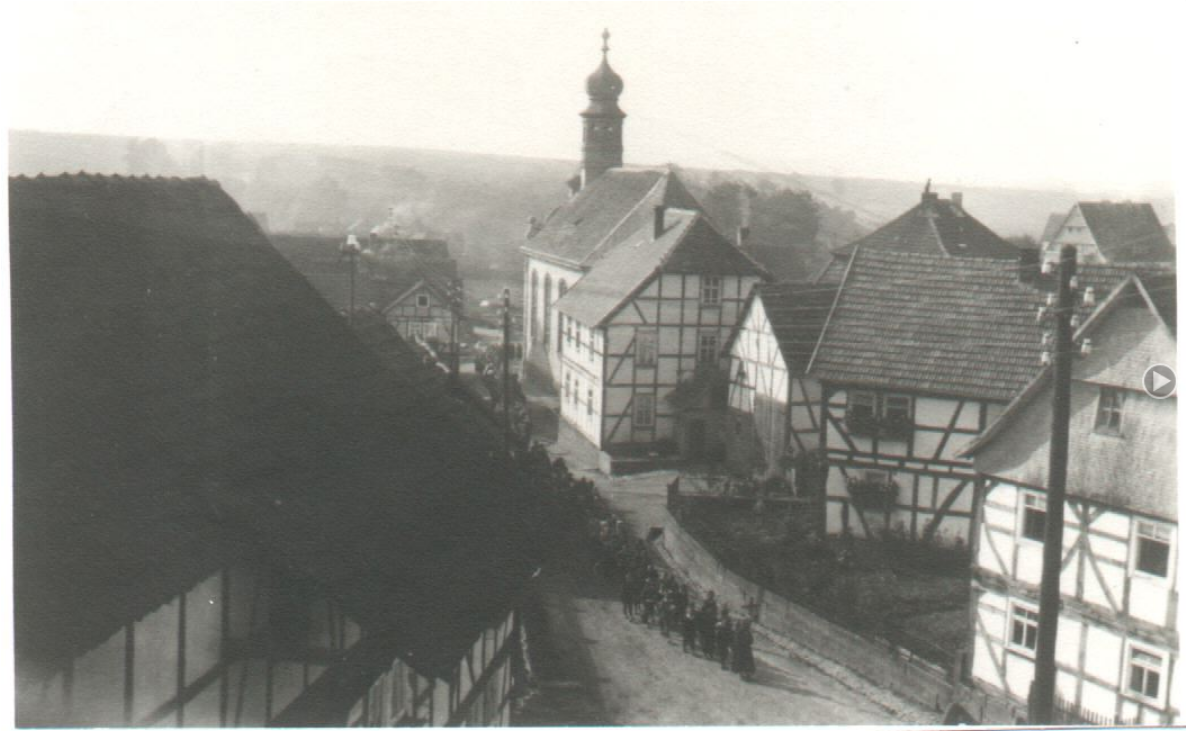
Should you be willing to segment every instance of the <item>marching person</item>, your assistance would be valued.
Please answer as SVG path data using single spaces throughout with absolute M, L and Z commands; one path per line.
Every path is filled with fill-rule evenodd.
M 750 620 L 746 618 L 739 621 L 736 629 L 733 648 L 733 672 L 737 672 L 744 681 L 751 681 L 755 673 L 755 662 L 752 649 L 753 637 Z
M 714 592 L 710 590 L 707 593 L 698 618 L 698 633 L 700 640 L 702 652 L 707 659 L 715 659 L 715 630 L 718 610 Z
M 697 609 L 694 602 L 686 607 L 682 622 L 682 628 L 683 652 L 688 653 L 697 654 L 697 646 L 696 642 L 697 632 Z
M 721 616 L 716 628 L 716 640 L 717 656 L 722 670 L 729 670 L 732 663 L 732 653 L 734 637 L 734 628 L 728 603 L 722 607 Z

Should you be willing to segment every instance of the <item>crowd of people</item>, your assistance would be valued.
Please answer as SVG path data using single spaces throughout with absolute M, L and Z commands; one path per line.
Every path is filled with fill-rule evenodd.
M 719 605 L 714 592 L 709 589 L 702 600 L 683 582 L 667 571 L 661 571 L 652 564 L 647 562 L 627 570 L 622 580 L 621 597 L 623 612 L 626 619 L 657 629 L 664 637 L 679 635 L 684 653 L 718 662 L 722 669 L 738 674 L 744 680 L 752 680 L 756 670 L 753 648 L 752 615 L 734 616 L 728 603 Z
M 708 590 L 702 598 L 678 577 L 652 564 L 645 540 L 631 536 L 627 526 L 612 512 L 591 519 L 590 532 L 596 557 L 594 571 L 607 577 L 620 576 L 622 609 L 626 619 L 656 630 L 665 637 L 679 636 L 684 653 L 718 662 L 722 669 L 738 674 L 744 680 L 752 680 L 756 670 L 753 649 L 752 620 L 758 609 L 751 599 L 743 615 L 733 615 L 729 603 L 719 604 L 713 591 Z

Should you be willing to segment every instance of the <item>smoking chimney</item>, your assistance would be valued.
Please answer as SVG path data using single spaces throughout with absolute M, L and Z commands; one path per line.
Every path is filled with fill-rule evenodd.
M 737 244 L 738 248 L 744 248 L 749 237 L 750 231 L 750 227 L 744 223 L 743 225 L 739 226 L 737 232 Z
M 654 208 L 654 226 L 653 231 L 654 235 L 654 239 L 660 238 L 664 232 L 665 228 L 665 221 L 666 207 L 661 205 Z

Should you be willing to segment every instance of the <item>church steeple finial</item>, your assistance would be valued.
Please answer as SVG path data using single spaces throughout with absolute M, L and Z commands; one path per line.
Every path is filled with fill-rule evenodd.
M 597 69 L 586 79 L 586 89 L 589 99 L 589 105 L 581 114 L 583 121 L 583 134 L 581 178 L 581 187 L 608 169 L 622 166 L 622 127 L 625 114 L 617 104 L 624 87 L 622 79 L 609 65 L 608 58 L 610 33 L 606 27 L 602 33 L 602 59 Z

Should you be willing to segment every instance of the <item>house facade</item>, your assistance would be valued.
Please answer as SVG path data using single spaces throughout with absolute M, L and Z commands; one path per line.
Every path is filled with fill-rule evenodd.
M 1176 397 L 1156 400 L 1143 391 L 1143 375 L 1150 366 L 1175 360 L 1175 277 L 1144 279 L 1126 278 L 1076 335 L 1076 340 L 1091 339 L 1092 352 L 1074 363 L 1057 646 L 1057 708 L 1077 718 L 1094 724 L 1171 724 L 1180 720 L 1179 634 L 1177 629 L 1178 585 Z M 980 502 L 971 603 L 973 625 L 972 680 L 983 690 L 1025 705 L 1033 678 L 1049 460 L 1050 374 L 1042 374 L 1016 398 L 1003 416 L 967 450 L 979 474 Z
M 461 321 L 460 296 L 452 293 L 449 286 L 434 279 L 423 277 L 382 309 L 383 316 L 403 337 L 417 342 L 422 341 L 433 344 L 451 344 L 459 339 L 458 329 Z
M 1160 222 L 1150 203 L 1100 201 L 1076 203 L 1065 215 L 1052 215 L 1041 242 L 1041 258 L 1048 262 L 1058 262 L 1063 247 L 1071 245 L 1077 248 L 1079 263 L 1110 263 L 1161 262 L 1170 263 L 1175 261 L 1175 249 L 1164 226 Z
M 678 415 L 666 398 L 702 364 L 716 364 L 752 286 L 766 275 L 761 267 L 716 231 L 673 170 L 628 169 L 621 166 L 621 130 L 624 116 L 616 102 L 624 84 L 608 65 L 606 44 L 601 65 L 588 80 L 589 107 L 582 113 L 584 138 L 581 174 L 571 182 L 571 198 L 541 222 L 533 219 L 523 251 L 526 255 L 524 368 L 548 378 L 560 395 L 562 420 L 601 451 L 674 453 Z
M 494 431 L 470 417 L 420 372 L 389 366 L 364 345 L 214 181 L 80 176 L 9 180 L 13 307 L 14 453 L 14 615 L 17 723 L 21 726 L 221 726 L 506 723 L 517 625 L 513 612 L 533 567 L 506 505 L 517 484 Z M 444 446 L 473 458 L 444 461 Z M 441 532 L 457 538 L 445 559 Z

